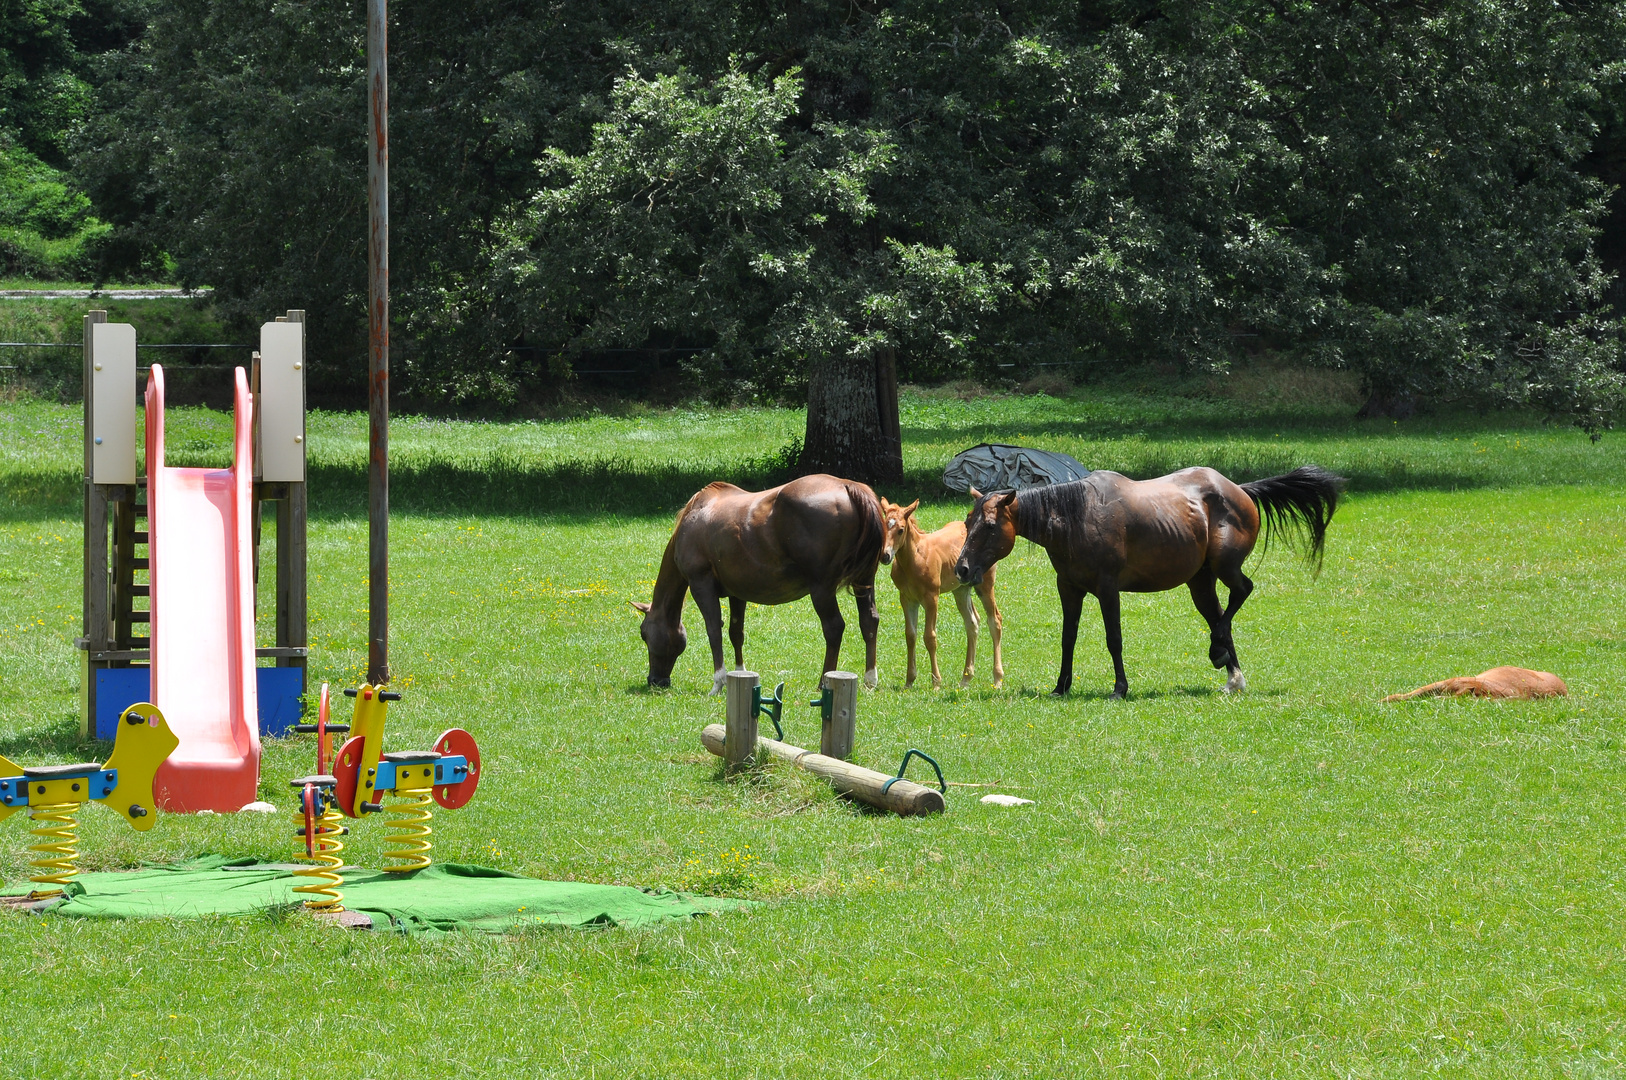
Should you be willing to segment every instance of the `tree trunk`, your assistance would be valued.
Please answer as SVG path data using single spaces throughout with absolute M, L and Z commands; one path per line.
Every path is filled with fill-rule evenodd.
M 850 357 L 832 358 L 818 365 L 811 374 L 806 432 L 799 469 L 802 474 L 822 472 L 874 484 L 897 482 L 902 479 L 901 427 L 899 418 L 895 357 L 892 349 L 881 349 L 873 359 Z

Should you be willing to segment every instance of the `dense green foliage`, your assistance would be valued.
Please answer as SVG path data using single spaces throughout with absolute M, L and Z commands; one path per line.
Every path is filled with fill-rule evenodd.
M 111 229 L 94 215 L 90 201 L 69 173 L 72 140 L 94 107 L 91 70 L 99 54 L 123 46 L 142 25 L 141 0 L 6 0 L 0 3 L 0 274 L 21 274 L 45 277 L 79 277 L 91 272 L 104 253 L 99 249 Z
M 52 277 L 80 277 L 91 265 L 89 246 L 108 235 L 111 227 L 94 216 L 88 196 L 70 186 L 68 178 L 16 144 L 5 141 L 5 134 L 0 132 L 0 273 Z
M 1357 372 L 1377 398 L 1445 397 L 1481 405 L 1531 403 L 1594 429 L 1610 421 L 1622 398 L 1620 330 L 1600 302 L 1608 282 L 1592 246 L 1610 171 L 1585 158 L 1618 106 L 1626 24 L 1619 2 L 1228 2 L 903 0 L 885 4 L 810 3 L 775 12 L 721 0 L 528 7 L 477 1 L 395 6 L 391 36 L 393 290 L 407 389 L 452 400 L 498 396 L 564 373 L 585 351 L 666 347 L 715 386 L 796 395 L 812 362 L 895 346 L 903 377 L 1019 373 L 1037 363 L 1120 364 L 1151 360 L 1218 369 L 1261 349 Z M 334 0 L 177 0 L 153 7 L 145 37 L 111 67 L 78 160 L 100 211 L 116 223 L 122 258 L 171 253 L 186 284 L 212 284 L 247 317 L 294 305 L 312 310 L 333 377 L 356 377 L 366 283 L 362 5 Z
M 1065 398 L 904 393 L 905 482 L 890 490 L 936 525 L 964 513 L 935 477 L 950 452 L 988 436 L 1014 438 L 1136 474 L 1207 462 L 1245 480 L 1312 459 L 1354 476 L 1318 579 L 1279 547 L 1249 563 L 1258 588 L 1236 621 L 1250 692 L 1226 698 L 1185 590 L 1124 600 L 1131 699 L 1105 702 L 1110 670 L 1093 610 L 1080 636 L 1078 692 L 1053 701 L 1059 610 L 1045 553 L 1023 542 L 999 570 L 1008 688 L 988 688 L 986 643 L 971 691 L 901 690 L 904 649 L 895 590 L 881 581 L 881 689 L 860 698 L 858 760 L 891 771 L 908 745 L 939 757 L 953 786 L 942 818 L 909 821 L 857 811 L 788 769 L 725 783 L 697 738 L 720 715 L 694 613 L 671 693 L 648 694 L 632 599 L 646 599 L 676 507 L 704 480 L 755 475 L 750 457 L 803 429 L 796 409 L 662 411 L 552 423 L 492 424 L 408 418 L 393 427 L 392 660 L 405 701 L 390 708 L 390 749 L 420 748 L 447 726 L 468 727 L 484 750 L 484 780 L 467 808 L 435 814 L 435 855 L 554 879 L 697 888 L 766 900 L 754 913 L 650 930 L 417 939 L 339 931 L 302 917 L 106 924 L 0 913 L 10 1071 L 16 1076 L 105 1077 L 706 1077 L 1603 1077 L 1626 1068 L 1621 784 L 1626 780 L 1624 437 L 1601 442 L 1512 414 L 1392 422 L 1270 407 L 1266 398 L 1187 397 L 1117 388 Z M 21 764 L 86 760 L 107 750 L 77 741 L 81 427 L 77 408 L 22 401 L 0 408 L 0 753 Z M 366 415 L 321 413 L 310 421 L 312 672 L 320 679 L 355 680 L 367 660 Z M 261 777 L 279 815 L 165 816 L 145 834 L 100 808 L 82 815 L 84 865 L 101 870 L 212 851 L 277 860 L 294 857 L 288 780 L 312 770 L 312 736 L 267 741 Z M 809 700 L 822 642 L 809 604 L 750 609 L 745 658 L 793 702 Z M 1505 661 L 1559 672 L 1574 696 L 1544 703 L 1430 701 L 1383 706 L 1381 695 Z M 170 417 L 169 446 L 187 464 L 228 460 L 231 415 L 186 408 Z M 0 821 L 0 875 L 25 873 L 26 817 Z M 379 866 L 384 829 L 368 819 L 344 838 L 351 863 Z M 817 740 L 817 712 L 794 703 L 784 711 L 792 742 Z M 965 639 L 950 617 L 940 631 L 951 669 Z M 990 790 L 1036 800 L 1014 811 L 979 803 Z

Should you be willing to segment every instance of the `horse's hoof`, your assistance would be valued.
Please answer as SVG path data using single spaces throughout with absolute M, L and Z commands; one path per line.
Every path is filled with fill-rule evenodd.
M 1115 688 L 1109 696 L 1109 700 L 1125 700 L 1127 696 L 1127 687 L 1123 688 Z
M 726 689 L 726 672 L 720 671 L 714 675 L 714 684 L 711 692 L 711 696 L 715 696 L 724 694 Z
M 1246 681 L 1240 669 L 1238 669 L 1233 672 L 1225 685 L 1223 692 L 1228 693 L 1239 693 L 1246 690 Z
M 866 688 L 872 690 L 876 689 L 878 685 L 878 669 L 872 668 L 865 672 L 863 681 Z

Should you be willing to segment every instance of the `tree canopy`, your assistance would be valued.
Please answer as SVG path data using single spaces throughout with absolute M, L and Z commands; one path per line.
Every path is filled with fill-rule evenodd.
M 1034 362 L 1169 363 L 1218 368 L 1259 350 L 1358 372 L 1375 396 L 1427 395 L 1488 405 L 1535 404 L 1594 429 L 1609 422 L 1622 399 L 1621 336 L 1595 246 L 1609 191 L 1586 164 L 1620 101 L 1626 13 L 1620 3 L 1095 0 L 1015 3 L 945 0 L 763 6 L 724 2 L 523 5 L 474 0 L 456 5 L 396 3 L 391 30 L 392 292 L 403 339 L 397 368 L 416 395 L 499 400 L 531 380 L 561 377 L 581 355 L 608 348 L 677 347 L 707 384 L 772 395 L 798 395 L 817 368 L 891 350 L 905 377 L 1020 371 Z M 331 330 L 330 371 L 359 377 L 365 269 L 363 6 L 338 0 L 173 0 L 149 8 L 144 36 L 105 63 L 98 106 L 80 128 L 76 166 L 126 260 L 168 253 L 185 284 L 210 284 L 245 312 L 307 307 Z
M 0 0 L 0 271 L 51 276 L 88 274 L 97 254 L 92 250 L 110 231 L 94 214 L 90 201 L 69 176 L 72 140 L 94 108 L 93 69 L 100 54 L 123 47 L 142 24 L 138 0 Z

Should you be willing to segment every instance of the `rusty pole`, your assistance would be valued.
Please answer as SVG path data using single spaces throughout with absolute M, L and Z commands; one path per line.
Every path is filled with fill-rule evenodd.
M 389 681 L 388 646 L 388 515 L 389 325 L 387 65 L 387 0 L 367 0 L 367 49 L 370 122 L 368 176 L 369 214 L 369 404 L 370 426 L 369 482 L 369 625 L 368 682 L 378 685 Z

